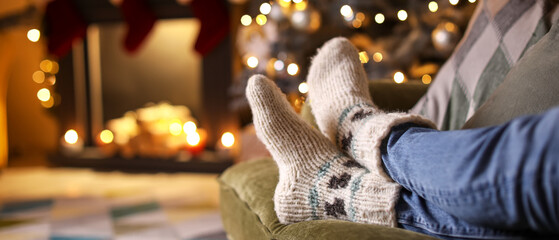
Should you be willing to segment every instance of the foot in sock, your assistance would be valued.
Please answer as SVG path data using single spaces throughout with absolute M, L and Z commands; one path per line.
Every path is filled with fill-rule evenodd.
M 383 139 L 389 134 L 391 127 L 408 122 L 434 127 L 431 122 L 417 115 L 401 113 L 385 113 L 377 108 L 373 103 L 370 96 L 366 74 L 361 64 L 357 50 L 347 39 L 339 37 L 329 41 L 321 48 L 313 59 L 308 75 L 309 93 L 310 104 L 318 126 L 322 133 L 338 146 L 337 147 L 368 169 L 389 181 L 391 180 L 382 169 L 380 154 L 380 146 Z
M 246 93 L 253 115 L 253 120 L 257 135 L 267 148 L 276 162 L 279 170 L 279 179 L 274 198 L 275 209 L 280 222 L 286 224 L 315 219 L 342 219 L 356 222 L 378 224 L 386 226 L 396 226 L 394 207 L 400 187 L 395 182 L 388 183 L 374 175 L 341 152 L 325 137 L 305 122 L 292 110 L 285 97 L 273 82 L 260 75 L 256 75 L 249 80 Z

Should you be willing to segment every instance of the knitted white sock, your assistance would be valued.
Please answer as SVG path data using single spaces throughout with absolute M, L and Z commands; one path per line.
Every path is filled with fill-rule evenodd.
M 366 74 L 359 59 L 358 53 L 354 46 L 345 38 L 337 37 L 324 44 L 312 61 L 308 77 L 310 104 L 320 130 L 344 152 L 371 171 L 376 173 L 387 181 L 392 181 L 383 170 L 380 152 L 380 146 L 383 139 L 389 134 L 391 127 L 408 122 L 412 122 L 431 127 L 436 126 L 429 121 L 419 116 L 405 113 L 385 113 L 377 108 L 373 103 L 370 97 Z
M 393 182 L 387 182 L 373 174 L 342 153 L 325 137 L 305 122 L 295 113 L 286 100 L 285 96 L 273 82 L 260 75 L 256 75 L 249 79 L 246 93 L 253 115 L 253 120 L 257 135 L 271 153 L 279 168 L 279 179 L 274 198 L 275 210 L 281 223 L 288 224 L 307 220 L 322 219 L 342 219 L 356 222 L 378 224 L 386 226 L 396 226 L 394 207 L 400 186 Z

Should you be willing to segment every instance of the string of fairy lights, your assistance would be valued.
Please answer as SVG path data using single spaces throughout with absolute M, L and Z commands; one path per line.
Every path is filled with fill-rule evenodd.
M 39 70 L 33 72 L 32 76 L 32 80 L 36 83 L 43 87 L 37 91 L 37 97 L 42 107 L 47 108 L 47 109 L 60 104 L 60 95 L 54 91 L 54 87 L 56 83 L 56 75 L 59 70 L 59 66 L 57 62 L 53 60 L 49 59 L 43 59 L 39 64 Z M 41 34 L 40 30 L 36 29 L 30 29 L 27 33 L 28 40 L 34 43 L 38 42 L 41 38 Z
M 254 25 L 262 27 L 270 23 L 269 18 L 274 19 L 274 11 L 277 6 L 286 11 L 290 11 L 292 24 L 296 24 L 294 17 L 297 12 L 305 11 L 309 6 L 308 0 L 274 0 L 264 2 L 259 6 L 257 14 L 252 16 L 248 14 L 242 15 L 239 20 L 242 26 L 248 27 Z M 339 13 L 346 22 L 348 26 L 358 29 L 364 27 L 366 21 L 373 21 L 377 24 L 384 24 L 387 19 L 397 19 L 403 22 L 410 20 L 407 9 L 396 9 L 391 15 L 386 15 L 386 12 L 362 12 L 351 6 L 351 4 L 344 4 L 339 9 Z M 242 60 L 244 64 L 250 69 L 256 69 L 260 64 L 270 65 L 277 71 L 285 71 L 291 76 L 296 76 L 299 72 L 299 65 L 294 62 L 286 64 L 285 61 L 278 58 L 271 58 L 270 60 L 262 59 L 248 53 Z M 359 56 L 360 60 L 363 64 L 368 63 L 371 59 L 376 63 L 381 63 L 385 57 L 382 52 L 373 52 L 369 54 L 367 51 L 360 51 Z M 434 13 L 440 11 L 440 5 L 445 1 L 441 0 L 437 1 L 433 0 L 426 3 L 425 7 L 429 12 Z M 407 76 L 401 71 L 395 71 L 392 76 L 394 82 L 400 84 L 407 81 Z M 429 74 L 425 74 L 420 77 L 422 84 L 430 84 L 433 77 Z M 297 90 L 303 94 L 308 93 L 308 86 L 305 82 L 301 82 Z M 456 25 L 448 21 L 443 29 L 451 32 L 456 31 Z M 460 0 L 448 0 L 447 5 L 455 6 L 459 4 Z M 462 0 L 471 3 L 476 3 L 476 0 Z M 435 35 L 434 37 L 444 38 L 444 35 L 439 36 Z M 312 22 L 307 24 L 312 25 Z M 313 28 L 313 25 L 308 27 Z
M 32 73 L 32 80 L 43 87 L 37 91 L 37 97 L 40 103 L 44 108 L 49 109 L 60 104 L 61 98 L 59 94 L 54 91 L 54 87 L 56 83 L 56 75 L 59 70 L 59 64 L 54 60 L 46 58 L 39 63 L 39 70 Z M 68 129 L 65 133 L 63 139 L 64 139 L 63 144 L 70 146 L 76 146 L 81 141 L 76 130 L 72 129 Z M 29 30 L 27 33 L 27 37 L 30 42 L 37 43 L 41 38 L 41 34 L 40 30 L 34 28 Z M 108 136 L 106 132 L 102 133 L 103 138 L 112 141 L 112 132 Z

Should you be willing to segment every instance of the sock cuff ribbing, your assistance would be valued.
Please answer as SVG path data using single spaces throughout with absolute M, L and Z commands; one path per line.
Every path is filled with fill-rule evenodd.
M 388 113 L 369 106 L 359 104 L 347 107 L 338 118 L 337 133 L 336 139 L 337 145 L 341 147 L 343 151 L 353 158 L 380 178 L 386 181 L 392 182 L 393 180 L 387 175 L 383 169 L 381 154 L 381 146 L 382 142 L 390 133 L 392 128 L 401 124 L 408 123 L 413 123 L 422 126 L 436 129 L 436 125 L 431 121 L 419 115 L 401 112 L 394 112 Z

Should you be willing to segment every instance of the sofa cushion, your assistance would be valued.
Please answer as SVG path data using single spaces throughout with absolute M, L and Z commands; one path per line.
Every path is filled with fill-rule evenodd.
M 555 106 L 559 105 L 559 24 L 556 22 L 549 32 L 527 52 L 511 70 L 506 77 L 504 81 L 486 102 L 479 109 L 464 126 L 464 128 L 471 128 L 488 126 L 502 124 L 516 117 L 524 115 L 541 113 Z
M 427 93 L 415 106 L 410 112 L 421 114 L 434 121 L 441 130 L 449 130 L 461 128 L 468 118 L 480 107 L 503 80 L 507 73 L 522 55 L 524 51 L 540 39 L 548 31 L 548 26 L 542 18 L 549 10 L 543 0 L 528 0 L 524 1 L 508 0 L 492 0 L 490 1 L 480 1 L 476 9 L 463 38 L 453 53 L 440 70 Z
M 280 224 L 274 210 L 273 196 L 278 180 L 278 170 L 274 161 L 270 158 L 266 158 L 238 164 L 226 170 L 219 178 L 221 190 L 220 203 L 224 228 L 232 239 L 363 239 L 435 239 L 429 236 L 397 228 L 391 228 L 374 225 L 363 224 L 337 220 L 316 220 L 287 225 Z

